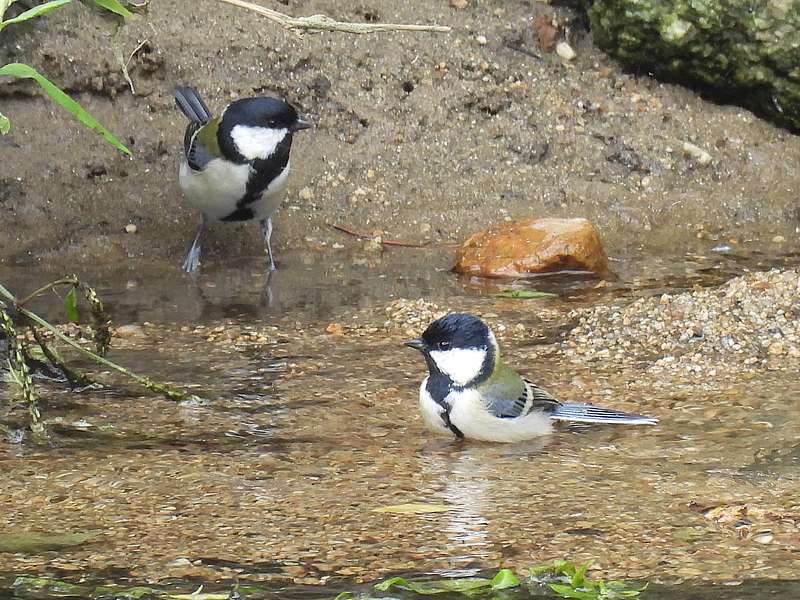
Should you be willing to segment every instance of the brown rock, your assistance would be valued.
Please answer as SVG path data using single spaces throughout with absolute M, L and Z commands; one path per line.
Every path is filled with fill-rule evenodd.
M 599 277 L 609 274 L 607 257 L 598 233 L 590 221 L 582 218 L 565 219 L 553 218 L 526 219 L 500 224 L 470 237 L 458 251 L 455 272 L 487 277 L 521 277 L 569 270 L 590 272 Z
M 539 14 L 534 18 L 533 27 L 536 34 L 538 48 L 544 52 L 553 52 L 556 46 L 556 40 L 558 36 L 558 30 L 553 21 L 553 16 L 550 14 Z

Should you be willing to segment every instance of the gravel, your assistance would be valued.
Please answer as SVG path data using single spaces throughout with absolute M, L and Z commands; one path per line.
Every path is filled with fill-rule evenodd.
M 638 299 L 627 306 L 602 306 L 574 311 L 569 315 L 579 323 L 562 344 L 565 354 L 577 361 L 590 361 L 646 362 L 652 371 L 682 371 L 714 375 L 720 367 L 739 367 L 753 371 L 793 364 L 800 358 L 800 273 L 796 270 L 773 270 L 768 272 L 749 273 L 731 280 L 721 287 Z

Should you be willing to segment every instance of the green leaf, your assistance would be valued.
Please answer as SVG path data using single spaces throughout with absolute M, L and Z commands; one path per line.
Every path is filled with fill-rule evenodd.
M 571 578 L 571 584 L 573 588 L 593 587 L 587 580 L 585 576 L 586 572 L 593 562 L 592 560 L 586 562 L 576 569 L 574 573 Z
M 508 289 L 496 294 L 495 297 L 504 298 L 527 299 L 554 298 L 558 297 L 558 294 L 551 293 L 534 290 L 520 289 Z
M 341 592 L 333 599 L 336 600 L 351 600 L 355 597 L 354 596 L 352 592 Z
M 163 596 L 165 600 L 227 600 L 230 596 L 230 592 L 220 592 L 214 593 L 210 592 L 206 593 L 198 592 L 194 592 L 189 594 L 166 594 Z
M 385 513 L 408 514 L 437 513 L 453 510 L 454 507 L 442 504 L 414 503 L 405 503 L 407 504 L 392 505 L 373 509 L 373 512 Z
M 447 593 L 457 593 L 468 594 L 481 590 L 487 590 L 491 589 L 492 584 L 490 580 L 483 578 L 469 578 L 453 579 L 445 578 L 440 580 L 420 581 L 409 581 L 400 577 L 395 577 L 380 583 L 373 586 L 380 591 L 388 591 L 394 588 L 413 592 L 422 595 L 433 595 Z
M 129 18 L 134 15 L 128 10 L 117 0 L 91 0 L 92 3 L 98 6 L 125 18 Z
M 74 100 L 30 66 L 22 63 L 10 63 L 0 68 L 0 76 L 6 76 L 31 79 L 35 80 L 50 97 L 54 101 L 67 110 L 82 123 L 91 129 L 101 134 L 107 141 L 126 154 L 132 156 L 131 152 L 115 137 Z
M 16 533 L 0 534 L 0 552 L 21 553 L 31 554 L 62 549 L 80 545 L 92 541 L 97 538 L 98 532 L 59 533 L 22 532 Z
M 579 600 L 597 600 L 597 593 L 583 590 L 578 590 L 567 584 L 560 584 L 552 583 L 548 585 L 555 593 L 564 598 L 573 598 Z
M 19 23 L 43 15 L 71 2 L 73 0 L 53 0 L 36 6 L 23 12 L 16 17 L 2 22 L 0 22 L 0 32 L 7 25 Z
M 11 127 L 11 123 L 9 119 L 0 112 L 0 134 L 5 135 L 9 133 Z
M 515 587 L 519 585 L 520 581 L 510 569 L 502 569 L 492 578 L 491 583 L 492 590 L 500 590 Z
M 64 308 L 68 320 L 75 323 L 79 321 L 79 314 L 77 306 L 77 298 L 74 286 L 66 295 L 64 299 Z

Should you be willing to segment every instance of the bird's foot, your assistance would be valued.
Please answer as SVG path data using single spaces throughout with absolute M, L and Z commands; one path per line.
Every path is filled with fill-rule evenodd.
M 187 255 L 182 265 L 182 270 L 188 274 L 196 274 L 198 270 L 200 262 L 200 246 L 192 246 Z

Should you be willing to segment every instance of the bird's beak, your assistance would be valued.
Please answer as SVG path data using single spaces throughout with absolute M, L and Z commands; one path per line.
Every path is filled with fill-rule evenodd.
M 407 346 L 413 348 L 422 352 L 426 349 L 426 344 L 423 340 L 418 338 L 419 339 L 414 339 L 404 342 L 403 346 Z
M 292 132 L 294 132 L 310 128 L 313 126 L 312 123 L 302 118 L 298 117 L 294 123 L 291 128 Z

